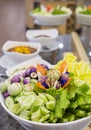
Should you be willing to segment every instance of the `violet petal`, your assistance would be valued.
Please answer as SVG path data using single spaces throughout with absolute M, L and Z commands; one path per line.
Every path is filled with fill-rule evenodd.
M 42 66 L 47 70 L 49 70 L 49 67 L 47 65 L 43 64 L 40 65 Z
M 11 83 L 20 82 L 21 81 L 21 77 L 20 79 L 19 75 L 16 75 L 11 78 Z
M 10 96 L 8 92 L 9 91 L 7 91 L 3 93 L 3 97 L 5 98 L 9 96 Z
M 28 68 L 25 72 L 26 76 L 29 77 L 32 72 L 37 72 L 36 69 L 37 68 L 32 67 L 34 68 Z
M 60 82 L 62 87 L 65 85 L 68 80 L 68 78 L 64 78 L 62 77 Z
M 28 84 L 30 82 L 30 78 L 28 77 L 24 79 L 23 82 L 24 84 Z

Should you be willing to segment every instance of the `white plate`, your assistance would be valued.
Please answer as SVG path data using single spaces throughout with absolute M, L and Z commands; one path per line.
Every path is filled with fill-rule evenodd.
M 17 74 L 17 72 L 20 73 L 18 72 L 24 69 L 22 68 L 26 68 L 33 65 L 34 67 L 37 63 L 41 63 L 49 66 L 49 67 L 53 66 L 51 64 L 39 57 L 34 58 L 32 59 L 19 64 L 7 69 L 6 72 L 7 76 L 9 76 L 13 74 L 14 73 L 15 75 L 15 71 Z M 16 71 L 17 70 L 19 71 Z
M 3 68 L 7 69 L 11 68 L 11 67 L 21 63 L 21 61 L 17 60 L 19 61 L 15 62 L 10 59 L 5 55 L 4 54 L 1 58 L 0 56 L 0 64 Z M 40 56 L 38 55 L 36 56 L 40 58 Z

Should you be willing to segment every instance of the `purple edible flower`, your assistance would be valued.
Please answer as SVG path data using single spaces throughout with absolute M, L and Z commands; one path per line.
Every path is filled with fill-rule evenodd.
M 24 71 L 22 74 L 23 79 L 24 78 L 26 77 L 26 73 Z
M 37 72 L 32 72 L 31 74 L 30 72 L 30 77 L 33 79 L 38 79 L 38 77 Z
M 37 71 L 35 67 L 34 67 L 32 68 L 31 69 L 31 74 L 33 72 L 37 72 Z
M 40 65 L 42 66 L 47 70 L 49 70 L 49 67 L 47 65 L 43 64 Z
M 29 77 L 31 72 L 31 68 L 28 68 L 25 72 L 25 76 L 28 77 Z
M 42 83 L 42 84 L 45 88 L 49 88 L 48 84 L 45 82 Z
M 26 77 L 29 77 L 32 72 L 37 72 L 36 69 L 37 68 L 32 67 L 34 68 L 28 68 L 25 72 Z
M 59 89 L 61 86 L 61 84 L 57 84 L 56 87 L 56 89 Z
M 59 80 L 61 84 L 61 87 L 63 87 L 66 83 L 68 80 L 69 76 L 67 75 L 70 73 L 66 72 L 62 74 L 60 80 Z
M 8 92 L 9 91 L 7 91 L 3 93 L 3 97 L 5 98 L 9 96 L 10 96 Z
M 11 83 L 13 83 L 18 82 L 18 84 L 21 80 L 20 76 L 18 75 L 16 75 L 11 78 Z
M 66 73 L 62 73 L 61 77 L 68 78 L 69 77 L 68 72 L 64 72 Z
M 68 80 L 68 78 L 63 78 L 62 76 L 60 83 L 61 81 L 61 86 L 63 87 L 66 83 Z
M 47 76 L 42 76 L 40 77 L 39 78 L 39 82 L 43 83 L 44 82 L 47 80 Z
M 30 82 L 30 78 L 28 77 L 24 79 L 23 82 L 24 84 L 28 84 Z
M 69 75 L 71 73 L 68 72 L 64 72 Z
M 47 85 L 46 81 L 48 77 L 46 76 L 42 76 L 39 78 L 39 82 L 41 82 L 41 83 L 45 88 L 49 88 L 48 83 Z

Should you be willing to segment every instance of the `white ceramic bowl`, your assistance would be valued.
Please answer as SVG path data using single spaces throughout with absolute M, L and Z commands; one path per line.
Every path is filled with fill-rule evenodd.
M 53 15 L 49 15 L 43 16 L 36 14 L 30 13 L 31 16 L 36 20 L 36 24 L 43 25 L 48 25 L 52 26 L 55 25 L 59 25 L 65 23 L 68 18 L 69 18 L 72 13 L 71 9 L 67 14 Z
M 54 42 L 56 42 L 56 38 L 58 37 L 58 33 L 57 29 L 49 29 L 45 30 L 29 30 L 26 32 L 26 36 L 28 40 L 36 43 L 37 42 L 41 43 L 41 48 L 42 46 L 41 51 L 50 51 L 54 50 L 58 48 L 58 45 Z
M 77 22 L 83 25 L 91 26 L 91 15 L 82 14 L 78 13 L 76 13 L 76 16 Z
M 32 58 L 36 57 L 39 53 L 41 48 L 41 44 L 39 43 L 33 44 L 35 43 L 29 42 L 24 42 L 12 41 L 8 41 L 3 45 L 2 50 L 5 55 L 7 55 L 8 58 L 16 62 L 20 61 L 18 62 L 20 62 L 31 59 Z M 14 52 L 10 52 L 7 50 L 13 47 L 15 47 L 16 46 L 27 46 L 32 47 L 36 49 L 37 49 L 37 51 L 33 53 L 29 54 L 25 54 Z
M 5 104 L 4 99 L 1 93 L 0 94 L 0 101 L 2 106 L 4 110 L 16 120 L 25 128 L 28 130 L 28 129 L 30 130 L 32 128 L 33 128 L 32 130 L 36 130 L 34 129 L 39 130 L 81 130 L 88 125 L 88 124 L 91 120 L 91 116 L 86 117 L 81 119 L 70 122 L 64 123 L 40 123 L 27 120 L 20 117 L 14 114 L 8 109 L 7 108 Z M 49 66 L 51 66 L 49 63 L 42 59 L 37 59 L 35 60 L 33 59 L 29 61 L 24 62 L 26 63 L 21 63 L 21 64 L 11 68 L 11 69 L 8 70 L 8 74 L 10 75 L 12 74 L 14 70 L 18 68 L 18 69 L 31 64 L 32 65 L 34 64 L 35 66 L 37 62 L 38 63 L 39 60 L 39 63 L 43 63 Z

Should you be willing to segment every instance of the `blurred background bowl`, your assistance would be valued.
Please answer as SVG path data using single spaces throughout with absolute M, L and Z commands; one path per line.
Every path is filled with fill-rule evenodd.
M 57 46 L 56 41 L 57 43 L 56 38 L 58 37 L 58 33 L 57 29 L 49 29 L 45 30 L 29 30 L 26 32 L 26 36 L 29 41 L 32 42 L 36 42 L 34 43 L 38 42 L 41 43 L 41 51 L 50 51 L 54 50 L 58 48 L 58 44 Z
M 91 26 L 91 15 L 82 14 L 78 13 L 76 13 L 76 16 L 77 22 L 83 25 Z
M 33 44 L 35 43 L 30 42 L 26 42 L 12 41 L 9 41 L 5 42 L 6 43 L 2 46 L 2 50 L 5 55 L 10 59 L 15 62 L 21 62 L 31 59 L 35 57 L 39 54 L 41 48 L 41 44 L 39 43 Z M 32 53 L 28 54 L 18 53 L 20 52 L 14 52 L 16 51 L 12 52 L 8 51 L 10 49 L 14 47 L 16 47 L 17 46 L 24 46 L 36 49 L 36 51 Z
M 59 25 L 65 23 L 67 19 L 71 16 L 72 12 L 71 9 L 69 12 L 65 14 L 55 15 L 44 15 L 44 16 L 36 14 L 30 13 L 30 14 L 35 20 L 37 24 L 44 25 L 48 25 L 52 26 L 55 25 Z

